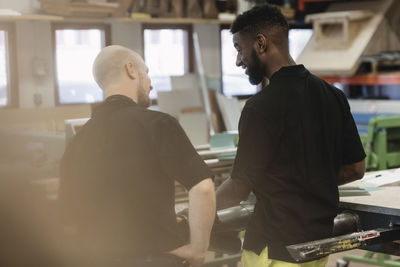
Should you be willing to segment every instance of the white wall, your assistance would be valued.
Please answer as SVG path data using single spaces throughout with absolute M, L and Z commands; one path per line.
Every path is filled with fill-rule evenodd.
M 17 60 L 18 74 L 17 72 L 19 91 L 19 104 L 22 108 L 45 107 L 55 107 L 55 98 L 54 63 L 51 27 L 50 22 L 44 21 L 18 21 L 16 24 L 16 44 Z M 35 93 L 40 100 L 41 104 L 35 106 L 34 99 Z
M 129 48 L 133 50 L 142 55 L 143 55 L 143 41 L 141 29 L 141 24 L 137 23 L 120 23 L 115 20 L 111 21 L 111 34 L 112 44 L 121 45 Z

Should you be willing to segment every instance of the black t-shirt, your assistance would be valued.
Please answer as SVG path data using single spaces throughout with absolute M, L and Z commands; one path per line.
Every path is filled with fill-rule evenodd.
M 257 198 L 255 212 L 247 228 L 243 247 L 258 254 L 268 245 L 269 255 L 273 260 L 293 261 L 284 246 L 328 237 L 332 234 L 333 220 L 337 213 L 338 203 L 338 195 L 337 178 L 340 165 L 353 163 L 363 160 L 365 155 L 346 97 L 341 91 L 312 74 L 301 65 L 282 68 L 272 75 L 268 86 L 248 100 L 243 110 L 239 124 L 239 144 L 231 179 L 237 179 L 250 185 Z
M 168 251 L 184 244 L 177 225 L 174 207 L 175 201 L 175 180 L 189 189 L 204 179 L 212 177 L 211 172 L 196 152 L 177 120 L 169 115 L 139 107 L 129 98 L 117 94 L 108 98 L 93 111 L 92 117 L 81 129 L 66 149 L 61 166 L 60 200 L 67 223 L 78 225 L 79 235 L 78 247 L 97 258 L 128 258 Z

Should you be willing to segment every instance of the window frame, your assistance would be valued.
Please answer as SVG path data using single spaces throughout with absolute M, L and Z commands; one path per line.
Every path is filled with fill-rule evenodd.
M 152 30 L 173 29 L 173 30 L 178 29 L 187 31 L 187 44 L 186 42 L 187 50 L 187 57 L 188 57 L 185 63 L 187 66 L 185 65 L 184 67 L 186 71 L 187 69 L 187 73 L 193 73 L 194 71 L 194 52 L 193 37 L 192 39 L 193 33 L 193 29 L 192 24 L 149 24 L 144 23 L 143 22 L 141 31 L 142 33 L 142 44 L 143 58 L 145 62 L 145 44 L 144 31 L 148 29 Z
M 222 30 L 229 30 L 231 25 L 232 24 L 220 24 L 219 31 L 219 36 L 218 34 L 219 42 L 219 48 L 221 52 L 222 50 L 222 41 L 221 34 Z M 221 92 L 224 96 L 225 95 L 224 91 L 223 76 L 223 68 L 222 55 L 222 51 L 220 54 L 220 75 Z M 232 95 L 232 97 L 234 97 L 240 100 L 244 100 L 249 98 L 253 95 L 251 94 L 243 94 L 241 95 Z M 250 82 L 249 85 L 250 87 Z
M 104 47 L 111 45 L 111 28 L 109 24 L 103 23 L 76 23 L 73 22 L 69 23 L 52 23 L 51 29 L 52 33 L 52 43 L 54 63 L 53 67 L 54 85 L 55 95 L 54 93 L 55 101 L 55 106 L 64 106 L 87 105 L 94 105 L 99 102 L 91 103 L 61 103 L 59 97 L 60 97 L 59 90 L 59 86 L 57 74 L 57 64 L 56 45 L 57 47 L 56 40 L 56 30 L 83 30 L 96 29 L 104 31 Z
M 312 24 L 289 24 L 289 30 L 292 29 L 313 29 L 312 26 Z M 221 31 L 226 29 L 230 29 L 231 24 L 220 24 L 219 33 L 219 37 L 218 35 L 219 41 L 219 47 L 222 51 L 222 46 Z M 223 79 L 222 52 L 220 55 L 220 67 L 221 65 L 220 71 L 221 75 L 220 76 L 221 89 L 221 93 L 225 95 L 224 90 Z M 248 95 L 231 95 L 239 99 L 247 99 L 251 97 L 253 95 L 249 94 L 246 94 Z M 261 90 L 262 88 L 258 89 Z
M 6 54 L 7 60 L 6 60 L 8 75 L 8 80 L 7 93 L 8 101 L 7 105 L 0 107 L 0 109 L 5 109 L 14 108 L 18 107 L 19 103 L 18 78 L 17 80 L 17 68 L 16 45 L 16 34 L 15 23 L 9 22 L 0 22 L 0 30 L 7 32 L 7 44 L 6 42 L 7 50 L 7 56 Z

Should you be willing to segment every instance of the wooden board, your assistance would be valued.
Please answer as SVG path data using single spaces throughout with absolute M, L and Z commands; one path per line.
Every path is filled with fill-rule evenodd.
M 206 79 L 206 77 L 203 66 L 201 54 L 198 33 L 194 32 L 192 37 L 193 39 L 194 51 L 197 70 L 200 82 L 202 99 L 203 99 L 203 106 L 208 119 L 209 131 L 210 135 L 213 135 L 215 132 L 211 119 L 212 114 L 211 113 L 211 108 L 208 90 Z
M 85 3 L 83 2 L 73 2 L 69 3 L 65 2 L 56 2 L 49 0 L 40 0 L 42 10 L 48 14 L 52 14 L 64 16 L 71 16 L 94 17 L 107 17 L 116 14 L 120 13 L 120 7 L 119 3 L 112 3 L 90 2 Z
M 196 18 L 118 18 L 119 23 L 120 22 L 129 23 L 136 23 L 157 24 L 189 24 L 198 23 L 217 24 L 230 24 L 234 21 L 232 20 L 208 19 Z
M 196 146 L 208 144 L 209 140 L 208 127 L 208 121 L 205 112 L 189 112 L 187 113 L 182 113 L 178 115 L 178 120 L 180 124 L 189 138 L 189 139 L 194 146 Z
M 225 127 L 227 131 L 236 131 L 238 130 L 238 126 L 241 113 L 241 110 L 239 102 L 236 98 L 229 98 L 221 94 L 217 94 L 217 99 L 218 105 L 222 115 L 222 117 L 224 121 Z
M 317 47 L 315 34 L 313 35 L 309 42 L 300 55 L 297 60 L 297 63 L 303 64 L 312 72 L 318 75 L 334 75 L 349 76 L 354 75 L 360 63 L 360 58 L 368 47 L 372 45 L 370 44 L 377 41 L 374 37 L 379 29 L 379 27 L 385 20 L 385 14 L 389 9 L 393 3 L 393 0 L 381 0 L 377 1 L 360 1 L 342 4 L 332 4 L 330 8 L 326 11 L 331 12 L 349 10 L 372 10 L 376 13 L 372 18 L 366 21 L 360 30 L 357 36 L 355 36 L 350 45 L 349 48 L 340 50 L 330 49 L 318 49 Z
M 23 14 L 24 15 L 16 16 L 4 15 L 0 15 L 0 21 L 13 21 L 24 20 L 43 21 L 62 21 L 63 19 L 64 18 L 59 16 L 47 15 Z
M 178 117 L 181 113 L 183 109 L 194 108 L 201 107 L 202 105 L 201 96 L 199 90 L 195 89 L 196 90 L 175 90 L 164 92 L 158 92 L 158 104 L 160 111 L 170 114 L 171 116 Z
M 320 13 L 309 15 L 306 18 L 306 23 L 310 23 L 317 20 L 327 20 L 346 19 L 350 21 L 353 21 L 365 19 L 373 16 L 374 13 L 368 10 L 353 10 L 351 11 L 344 11 L 330 12 Z

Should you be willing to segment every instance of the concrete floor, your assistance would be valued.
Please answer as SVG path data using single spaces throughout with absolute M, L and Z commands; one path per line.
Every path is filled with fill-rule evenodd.
M 367 252 L 363 250 L 352 250 L 350 251 L 343 252 L 341 253 L 332 254 L 329 256 L 328 265 L 327 263 L 326 267 L 336 267 L 336 262 L 337 260 L 342 258 L 345 255 L 350 255 L 348 254 L 356 255 L 360 255 L 362 256 Z M 372 265 L 357 263 L 351 262 L 349 265 L 349 267 L 361 267 L 372 266 Z

